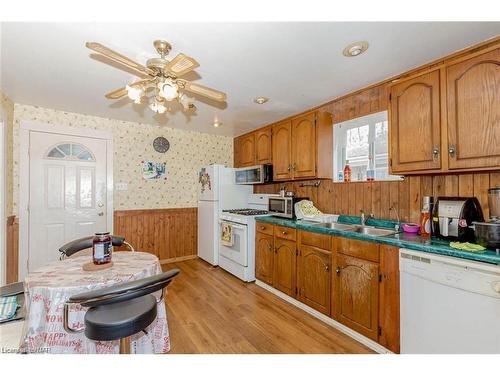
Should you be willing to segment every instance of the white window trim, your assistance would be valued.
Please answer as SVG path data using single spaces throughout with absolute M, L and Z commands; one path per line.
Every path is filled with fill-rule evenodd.
M 342 166 L 346 156 L 345 151 L 339 150 L 339 148 L 347 142 L 346 135 L 347 137 L 347 131 L 368 124 L 374 124 L 379 122 L 388 121 L 388 112 L 386 111 L 379 112 L 364 116 L 333 125 L 338 129 L 337 127 L 342 127 L 343 131 L 340 137 L 337 133 L 337 138 L 335 138 L 335 127 L 333 133 L 334 141 L 333 143 L 334 147 L 333 154 L 334 162 L 333 160 L 334 172 L 333 177 L 334 182 L 339 182 L 338 175 L 341 171 L 339 168 L 338 158 L 340 157 L 342 161 Z M 373 146 L 375 133 L 372 130 L 369 134 L 369 138 L 368 141 L 370 150 Z M 381 180 L 375 180 L 378 181 L 389 181 L 402 179 L 400 176 L 392 175 L 392 178 Z M 372 152 L 375 150 L 371 150 L 368 152 Z

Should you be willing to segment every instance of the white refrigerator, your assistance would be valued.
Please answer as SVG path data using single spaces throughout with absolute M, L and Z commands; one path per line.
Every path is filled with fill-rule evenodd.
M 202 168 L 199 172 L 198 179 L 198 225 L 197 229 L 198 237 L 198 256 L 214 266 L 218 264 L 219 222 L 219 214 L 225 209 L 232 209 L 245 208 L 249 194 L 253 193 L 253 187 L 250 185 L 235 185 L 234 168 L 228 168 L 222 165 L 211 165 Z

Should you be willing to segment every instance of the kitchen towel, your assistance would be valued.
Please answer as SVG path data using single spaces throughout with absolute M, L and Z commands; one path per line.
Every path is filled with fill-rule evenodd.
M 460 250 L 471 252 L 480 252 L 485 250 L 486 249 L 482 246 L 477 244 L 473 244 L 468 242 L 463 243 L 461 242 L 451 242 L 449 247 Z
M 224 222 L 221 225 L 221 242 L 223 245 L 231 247 L 234 243 L 233 228 L 231 224 Z

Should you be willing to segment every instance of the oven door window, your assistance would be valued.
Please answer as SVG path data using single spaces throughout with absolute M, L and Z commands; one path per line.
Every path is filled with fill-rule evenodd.
M 219 249 L 220 255 L 233 261 L 243 266 L 248 266 L 247 247 L 248 243 L 247 232 L 247 227 L 244 225 L 229 223 L 232 225 L 233 237 L 233 246 L 228 246 L 224 244 L 219 240 Z
M 286 200 L 278 199 L 274 199 L 270 198 L 268 202 L 270 212 L 282 213 L 286 213 Z

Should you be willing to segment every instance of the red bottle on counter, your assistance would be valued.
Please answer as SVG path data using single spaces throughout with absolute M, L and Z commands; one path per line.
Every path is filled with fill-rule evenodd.
M 421 212 L 420 225 L 420 235 L 423 237 L 427 237 L 431 236 L 431 213 L 432 197 L 426 196 L 423 199 L 423 207 Z
M 346 162 L 344 169 L 344 182 L 351 182 L 351 173 L 352 171 L 350 165 L 349 167 L 349 162 L 347 159 Z
M 105 264 L 111 262 L 112 254 L 112 239 L 109 232 L 103 232 L 99 233 L 96 233 L 93 239 L 93 264 L 98 265 Z

